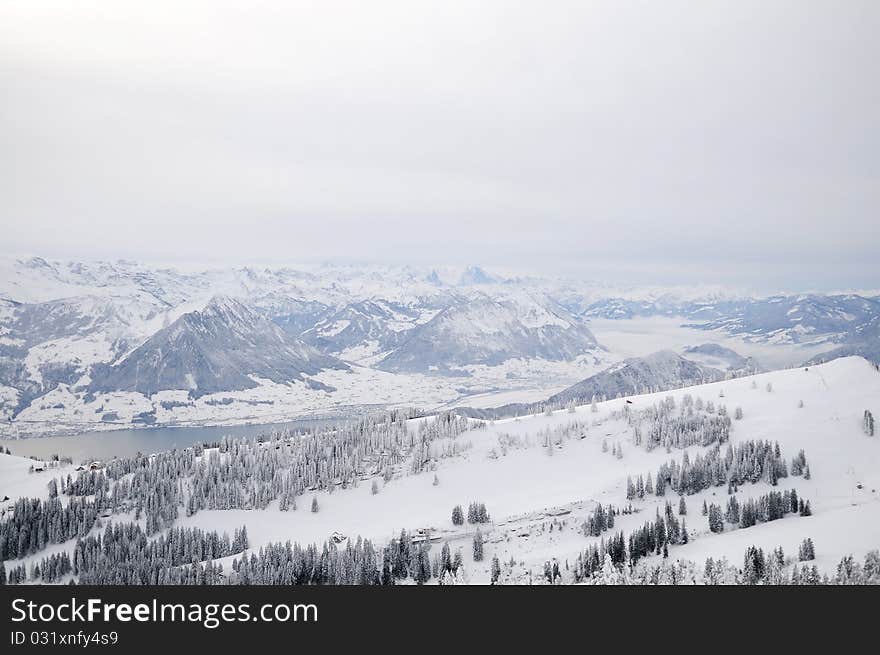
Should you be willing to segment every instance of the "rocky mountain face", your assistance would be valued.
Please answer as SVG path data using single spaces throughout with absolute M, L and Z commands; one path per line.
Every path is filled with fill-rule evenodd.
M 291 337 L 271 321 L 232 298 L 220 296 L 214 298 L 203 310 L 186 313 L 168 326 L 160 330 L 116 363 L 98 365 L 92 369 L 91 392 L 132 391 L 149 396 L 159 391 L 186 389 L 193 398 L 217 392 L 257 387 L 256 377 L 280 383 L 304 379 L 325 369 L 348 369 L 346 364 L 318 351 L 299 340 Z

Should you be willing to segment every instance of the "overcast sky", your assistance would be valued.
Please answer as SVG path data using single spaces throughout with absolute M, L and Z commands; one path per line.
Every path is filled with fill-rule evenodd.
M 779 288 L 879 287 L 880 170 L 880 3 L 874 0 L 577 2 L 320 0 L 313 2 L 208 2 L 2 0 L 0 18 L 0 252 L 78 258 L 287 263 L 322 259 L 412 263 L 477 263 L 629 282 L 709 282 Z

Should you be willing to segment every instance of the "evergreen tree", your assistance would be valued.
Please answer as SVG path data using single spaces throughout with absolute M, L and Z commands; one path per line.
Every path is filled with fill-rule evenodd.
M 473 557 L 474 561 L 479 562 L 483 560 L 483 545 L 484 543 L 482 533 L 478 527 L 473 539 Z
M 724 532 L 724 523 L 720 507 L 714 504 L 710 504 L 708 512 L 708 523 L 711 532 L 716 533 Z
M 864 414 L 863 423 L 863 430 L 867 436 L 874 436 L 874 419 L 872 414 L 869 410 L 865 410 Z
M 686 502 L 684 496 L 680 496 L 678 510 L 678 514 L 682 516 L 686 515 L 687 511 Z
M 463 511 L 460 505 L 456 505 L 452 511 L 452 524 L 458 526 L 463 525 L 464 521 Z
M 448 542 L 445 541 L 441 549 L 439 570 L 441 577 L 444 573 L 453 571 L 452 559 L 450 548 Z
M 814 545 L 811 538 L 804 539 L 799 548 L 798 555 L 799 562 L 815 560 L 815 552 Z
M 501 570 L 500 563 L 497 556 L 494 554 L 491 563 L 491 584 L 497 584 L 500 578 Z
M 311 504 L 311 512 L 316 514 L 319 510 L 319 504 L 316 496 L 313 496 L 313 498 Z

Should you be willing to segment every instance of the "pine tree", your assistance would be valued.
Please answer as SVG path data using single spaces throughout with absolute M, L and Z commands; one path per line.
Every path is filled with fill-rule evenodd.
M 371 488 L 371 495 L 375 495 L 379 493 L 379 489 L 377 481 L 375 479 L 372 481 Z
M 441 549 L 439 568 L 441 577 L 446 572 L 452 571 L 452 560 L 451 553 L 448 542 L 445 541 Z
M 319 504 L 316 496 L 313 496 L 313 498 L 311 504 L 311 512 L 316 514 L 319 510 Z
M 865 410 L 864 414 L 863 425 L 863 430 L 867 436 L 874 436 L 874 419 L 872 414 L 869 410 Z
M 483 560 L 483 545 L 484 543 L 482 533 L 478 527 L 473 539 L 473 557 L 474 561 L 478 562 Z
M 497 556 L 493 555 L 491 566 L 491 584 L 497 584 L 500 578 L 501 570 L 500 563 Z
M 452 511 L 452 524 L 458 526 L 463 525 L 464 521 L 464 517 L 462 508 L 460 505 L 456 505 Z
M 457 549 L 453 557 L 452 564 L 452 571 L 457 574 L 462 567 L 463 562 L 462 561 L 462 557 L 461 550 Z
M 703 516 L 707 516 L 708 514 L 708 508 L 706 500 L 704 499 L 702 506 L 702 512 L 701 512 Z
M 436 473 L 434 475 L 433 482 L 433 486 L 438 486 L 439 484 L 439 479 Z
M 678 514 L 682 516 L 687 515 L 687 510 L 685 498 L 682 494 L 679 501 Z
M 804 539 L 799 548 L 798 555 L 799 562 L 815 560 L 815 552 L 814 545 L 811 538 Z

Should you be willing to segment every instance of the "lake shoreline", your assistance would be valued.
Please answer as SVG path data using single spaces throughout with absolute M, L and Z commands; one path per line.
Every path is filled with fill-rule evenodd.
M 15 455 L 48 459 L 54 455 L 73 458 L 75 462 L 97 459 L 105 460 L 115 457 L 135 456 L 138 452 L 147 454 L 206 443 L 214 443 L 227 436 L 238 438 L 250 438 L 285 431 L 300 431 L 315 428 L 326 428 L 350 422 L 358 417 L 350 415 L 330 417 L 311 417 L 279 422 L 219 425 L 134 426 L 122 429 L 94 430 L 64 435 L 56 434 L 37 437 L 0 438 L 0 447 L 7 448 Z

